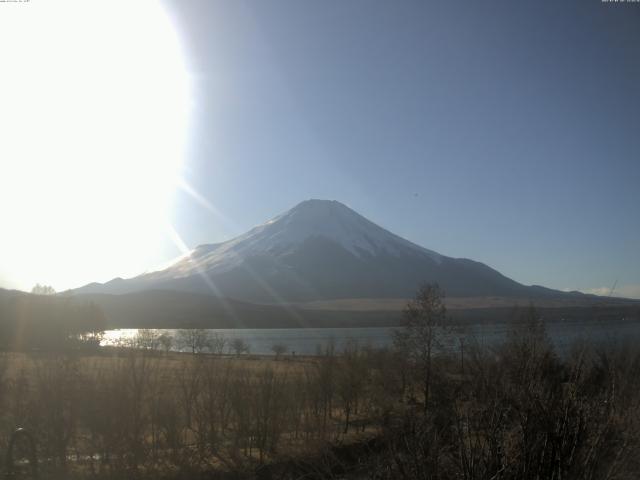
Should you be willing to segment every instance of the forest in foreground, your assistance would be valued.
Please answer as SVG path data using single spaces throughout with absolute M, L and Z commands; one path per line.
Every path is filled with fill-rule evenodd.
M 95 351 L 71 350 L 63 352 L 4 352 L 0 357 L 0 448 L 5 452 L 15 427 L 24 427 L 35 440 L 39 478 L 167 478 L 213 478 L 504 479 L 636 479 L 640 471 L 640 349 L 632 345 L 575 344 L 567 354 L 557 355 L 534 308 L 525 309 L 502 345 L 486 349 L 468 340 L 455 351 L 440 352 L 439 333 L 448 320 L 437 289 L 423 289 L 405 311 L 405 326 L 397 331 L 393 348 L 377 349 L 350 342 L 340 352 L 328 344 L 314 357 L 289 356 L 255 357 L 246 354 L 176 353 L 149 348 L 114 347 Z M 16 477 L 29 473 L 27 446 L 18 442 L 14 450 Z

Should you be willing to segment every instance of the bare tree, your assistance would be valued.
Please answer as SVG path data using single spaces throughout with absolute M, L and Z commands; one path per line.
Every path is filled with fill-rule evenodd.
M 277 359 L 278 359 L 286 353 L 287 349 L 286 345 L 279 343 L 277 344 L 272 345 L 271 349 L 274 354 L 275 354 L 276 358 Z
M 174 340 L 172 336 L 166 333 L 162 333 L 158 338 L 158 341 L 163 350 L 167 353 L 170 351 Z
M 208 343 L 208 348 L 211 353 L 218 355 L 223 355 L 224 351 L 227 344 L 227 338 L 223 334 L 219 333 L 215 333 L 209 336 Z
M 344 433 L 348 433 L 352 412 L 357 414 L 359 398 L 362 394 L 367 377 L 367 369 L 363 362 L 364 359 L 356 341 L 352 340 L 347 340 L 342 356 L 340 365 L 336 372 L 336 386 L 337 392 L 342 402 L 342 406 L 344 413 Z
M 249 353 L 250 349 L 250 348 L 246 341 L 240 338 L 236 338 L 231 342 L 230 346 L 233 352 L 238 356 L 244 353 Z
M 404 313 L 404 328 L 394 331 L 394 346 L 403 353 L 420 372 L 422 379 L 424 399 L 424 410 L 427 412 L 430 395 L 432 376 L 432 361 L 435 349 L 439 346 L 439 336 L 447 322 L 446 308 L 444 304 L 444 293 L 437 284 L 425 284 L 417 292 L 415 298 L 408 303 Z
M 55 295 L 56 293 L 55 289 L 52 287 L 48 285 L 42 285 L 38 283 L 32 288 L 31 292 L 32 294 L 41 295 Z
M 287 382 L 286 373 L 278 374 L 268 367 L 257 374 L 255 383 L 253 386 L 252 405 L 255 420 L 254 431 L 254 440 L 259 452 L 259 459 L 260 463 L 264 462 L 266 452 L 275 453 L 277 444 L 285 426 L 287 418 L 286 411 L 286 386 Z
M 136 336 L 135 341 L 135 345 L 139 348 L 147 350 L 156 351 L 160 346 L 160 336 L 158 331 L 149 329 L 139 329 Z
M 207 349 L 209 344 L 209 337 L 208 332 L 204 329 L 182 329 L 177 332 L 177 342 L 180 348 L 188 351 L 190 350 L 192 354 L 200 353 Z

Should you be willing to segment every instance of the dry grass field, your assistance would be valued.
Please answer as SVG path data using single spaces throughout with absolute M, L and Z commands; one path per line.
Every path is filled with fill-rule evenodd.
M 380 415 L 365 392 L 365 379 L 369 374 L 362 352 L 355 350 L 345 356 L 329 352 L 323 357 L 286 357 L 168 353 L 122 348 L 105 348 L 98 352 L 53 352 L 6 353 L 0 354 L 0 404 L 3 413 L 0 419 L 0 447 L 6 448 L 11 431 L 17 427 L 25 427 L 35 436 L 42 465 L 50 477 L 70 475 L 109 477 L 121 475 L 125 478 L 132 474 L 154 476 L 173 471 L 213 470 L 241 472 L 286 458 L 312 455 L 337 442 L 350 442 L 376 433 Z
M 485 349 L 469 345 L 463 350 L 436 355 L 437 338 L 429 327 L 404 331 L 409 335 L 389 349 L 376 349 L 349 342 L 340 353 L 328 346 L 316 356 L 217 355 L 208 353 L 177 353 L 130 347 L 112 347 L 81 351 L 2 353 L 0 359 L 0 450 L 5 449 L 12 430 L 21 425 L 34 435 L 42 477 L 47 479 L 204 478 L 322 478 L 470 480 L 500 479 L 636 480 L 640 470 L 640 353 L 636 346 L 601 347 L 587 344 L 575 345 L 565 357 L 556 356 L 542 323 L 532 315 L 530 323 L 516 323 L 504 344 Z

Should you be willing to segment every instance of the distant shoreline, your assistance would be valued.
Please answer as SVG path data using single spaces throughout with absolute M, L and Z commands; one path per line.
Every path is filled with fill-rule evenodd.
M 298 309 L 290 315 L 274 317 L 269 315 L 262 317 L 256 311 L 250 316 L 236 321 L 232 318 L 208 317 L 188 320 L 183 316 L 157 318 L 123 318 L 118 321 L 107 309 L 108 325 L 109 329 L 134 328 L 161 328 L 170 329 L 193 328 L 230 329 L 257 329 L 324 328 L 360 328 L 395 327 L 402 324 L 402 311 L 386 311 L 374 310 L 366 311 L 316 310 Z M 640 321 L 640 303 L 631 305 L 574 307 L 535 307 L 543 319 L 548 323 L 568 322 L 604 322 L 613 323 L 623 321 Z M 448 312 L 453 322 L 463 325 L 484 325 L 513 323 L 518 321 L 515 317 L 516 306 L 463 309 L 449 309 Z

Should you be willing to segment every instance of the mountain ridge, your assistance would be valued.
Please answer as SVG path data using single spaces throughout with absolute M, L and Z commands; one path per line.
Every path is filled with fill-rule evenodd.
M 449 296 L 461 297 L 488 296 L 543 298 L 574 296 L 583 294 L 563 292 L 543 287 L 522 285 L 483 263 L 471 259 L 449 257 L 411 242 L 374 223 L 338 201 L 310 199 L 226 242 L 199 245 L 167 268 L 128 279 L 114 279 L 103 284 L 90 284 L 73 291 L 77 293 L 106 293 L 117 294 L 156 289 L 203 293 L 257 303 L 288 303 L 345 298 L 378 298 L 411 297 L 422 282 L 438 282 Z

